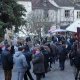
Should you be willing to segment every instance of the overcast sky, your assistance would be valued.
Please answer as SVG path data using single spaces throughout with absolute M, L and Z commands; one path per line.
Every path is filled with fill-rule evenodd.
M 23 5 L 26 9 L 27 12 L 26 15 L 32 11 L 31 2 L 22 1 L 18 1 L 18 3 Z

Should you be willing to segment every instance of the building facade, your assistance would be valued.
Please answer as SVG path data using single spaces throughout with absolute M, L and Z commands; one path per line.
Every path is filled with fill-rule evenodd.
M 29 10 L 30 13 L 31 11 L 37 20 L 36 23 L 49 23 L 49 27 L 53 25 L 57 26 L 58 27 L 66 27 L 66 26 L 71 24 L 72 22 L 78 20 L 76 19 L 80 19 L 80 0 L 23 0 L 25 1 L 21 0 L 24 2 L 25 2 L 25 4 L 23 2 L 23 5 L 28 5 L 27 3 L 29 3 L 29 4 L 30 5 L 25 8 Z M 20 0 L 18 1 L 22 3 Z M 29 7 L 30 9 L 31 10 L 28 9 Z
M 41 12 L 42 16 L 44 16 L 42 15 L 46 16 L 47 20 L 47 22 L 50 22 L 51 23 L 52 21 L 53 25 L 59 26 L 63 26 L 63 27 L 68 25 L 72 23 L 74 21 L 78 19 L 80 19 L 80 7 L 78 3 L 80 2 L 80 0 L 39 0 L 35 1 L 37 0 L 32 0 L 32 10 L 36 12 L 34 13 L 38 15 L 38 11 L 40 15 Z M 44 13 L 45 9 L 45 7 L 48 9 L 46 13 Z

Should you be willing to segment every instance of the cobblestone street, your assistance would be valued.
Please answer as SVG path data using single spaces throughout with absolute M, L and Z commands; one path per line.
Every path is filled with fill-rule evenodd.
M 55 66 L 53 63 L 53 66 L 51 67 L 53 67 L 51 71 L 46 74 L 46 78 L 41 80 L 74 80 L 74 73 L 73 75 L 74 72 L 72 67 L 70 67 L 69 62 L 70 61 L 66 61 L 66 67 L 64 71 L 60 71 L 59 68 L 58 62 L 56 62 Z M 0 71 L 0 80 L 4 80 L 3 70 L 1 68 Z M 14 69 L 13 73 L 12 80 L 16 80 L 17 75 L 16 77 L 16 71 Z M 35 75 L 33 73 L 34 80 L 35 80 Z
M 0 80 L 80 80 L 80 0 L 0 0 Z

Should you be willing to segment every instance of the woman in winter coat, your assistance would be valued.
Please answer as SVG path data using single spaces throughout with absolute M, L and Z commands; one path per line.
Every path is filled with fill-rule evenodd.
M 45 73 L 49 72 L 48 71 L 49 65 L 48 63 L 49 59 L 49 55 L 47 50 L 43 47 L 41 47 L 41 51 L 44 56 L 44 61 Z
M 44 72 L 45 72 L 44 65 L 44 56 L 40 51 L 40 49 L 36 49 L 35 54 L 34 53 L 32 59 L 33 67 L 33 71 L 36 76 L 36 80 L 41 80 L 41 78 Z

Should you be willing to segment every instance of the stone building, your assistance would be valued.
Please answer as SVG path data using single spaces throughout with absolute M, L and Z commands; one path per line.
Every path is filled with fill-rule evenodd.
M 34 22 L 39 24 L 44 23 L 46 24 L 47 22 L 48 27 L 53 26 L 51 25 L 55 25 L 57 29 L 59 27 L 65 28 L 72 23 L 72 22 L 78 20 L 76 19 L 80 19 L 80 0 L 18 0 L 20 1 L 29 2 L 30 5 L 31 3 L 31 12 L 33 12 L 33 17 L 34 15 L 37 19 L 38 20 Z M 28 3 L 24 4 L 27 5 L 27 4 Z

